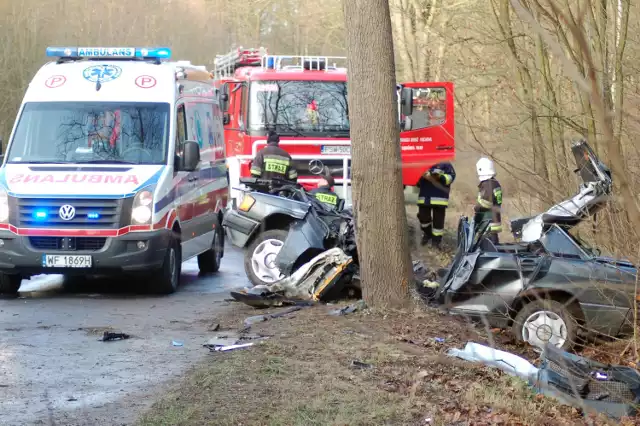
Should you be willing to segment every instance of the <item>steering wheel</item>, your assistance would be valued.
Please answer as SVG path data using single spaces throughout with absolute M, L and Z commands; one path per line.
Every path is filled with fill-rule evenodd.
M 140 147 L 130 147 L 123 151 L 121 155 L 123 159 L 131 152 L 137 151 L 141 151 L 143 154 L 147 155 L 150 162 L 153 162 L 153 156 L 150 151 L 144 148 Z

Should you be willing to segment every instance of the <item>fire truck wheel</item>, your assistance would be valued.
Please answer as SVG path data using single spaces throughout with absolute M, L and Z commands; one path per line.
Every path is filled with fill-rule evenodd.
M 224 232 L 222 227 L 216 222 L 214 235 L 211 249 L 197 256 L 198 265 L 199 269 L 202 274 L 209 274 L 217 272 L 220 267 L 223 255 L 224 243 Z
M 7 296 L 17 296 L 22 280 L 21 275 L 17 274 L 6 274 L 2 273 L 0 276 L 0 294 Z
M 262 233 L 255 238 L 248 247 L 244 255 L 244 263 L 246 274 L 253 285 L 266 285 L 271 284 L 282 278 L 282 274 L 275 266 L 275 259 L 282 247 L 288 235 L 288 231 L 278 229 L 274 229 Z
M 182 260 L 181 259 L 181 251 L 179 243 L 174 239 L 172 239 L 166 252 L 163 265 L 155 274 L 155 276 L 150 282 L 153 291 L 162 294 L 170 294 L 176 291 L 179 284 Z

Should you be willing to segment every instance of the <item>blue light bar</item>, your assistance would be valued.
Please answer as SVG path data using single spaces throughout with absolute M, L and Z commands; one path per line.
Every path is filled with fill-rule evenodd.
M 91 212 L 87 213 L 87 218 L 90 219 L 98 219 L 100 218 L 100 214 L 96 212 Z
M 171 49 L 167 48 L 145 48 L 123 47 L 48 47 L 46 50 L 47 57 L 68 58 L 138 58 L 161 59 L 169 59 L 171 56 Z

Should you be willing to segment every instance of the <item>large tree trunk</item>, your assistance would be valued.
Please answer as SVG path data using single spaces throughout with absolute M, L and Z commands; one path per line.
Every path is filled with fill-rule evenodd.
M 408 285 L 412 280 L 412 274 L 407 223 L 402 186 L 399 129 L 397 118 L 395 87 L 395 66 L 389 0 L 343 0 L 347 45 L 349 80 L 348 98 L 351 126 L 354 206 L 357 220 L 358 248 L 360 259 L 364 301 L 370 306 L 399 307 L 408 303 Z

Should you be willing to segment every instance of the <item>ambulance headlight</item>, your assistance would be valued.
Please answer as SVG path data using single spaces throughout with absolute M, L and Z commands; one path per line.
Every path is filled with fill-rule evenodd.
M 132 210 L 131 223 L 135 225 L 143 225 L 151 223 L 152 216 L 153 200 L 153 193 L 149 190 L 144 190 L 137 193 L 134 199 Z
M 9 208 L 8 197 L 7 193 L 4 189 L 0 188 L 0 223 L 7 223 L 9 218 Z

